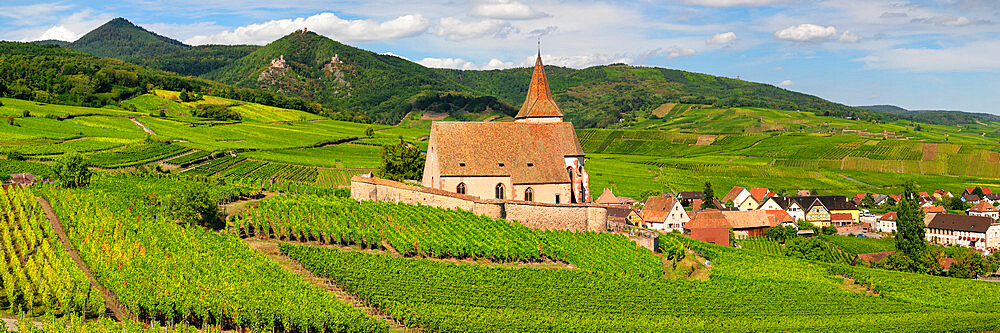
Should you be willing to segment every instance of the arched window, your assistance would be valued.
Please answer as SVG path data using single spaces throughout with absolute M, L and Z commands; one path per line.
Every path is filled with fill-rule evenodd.
M 526 201 L 533 201 L 533 191 L 530 187 L 525 190 L 524 199 Z
M 456 192 L 459 194 L 466 194 L 467 192 L 466 184 L 464 184 L 464 182 L 457 184 Z
M 505 188 L 503 184 L 499 182 L 496 186 L 496 188 L 495 195 L 496 199 L 504 199 Z

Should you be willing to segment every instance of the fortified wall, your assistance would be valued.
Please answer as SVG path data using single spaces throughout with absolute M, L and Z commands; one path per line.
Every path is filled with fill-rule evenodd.
M 418 187 L 384 179 L 362 176 L 354 176 L 351 180 L 351 198 L 360 201 L 381 201 L 423 205 L 449 209 L 461 209 L 490 217 L 516 221 L 526 226 L 537 229 L 585 231 L 603 232 L 607 230 L 607 207 L 595 204 L 550 204 L 533 202 L 492 200 L 430 188 Z

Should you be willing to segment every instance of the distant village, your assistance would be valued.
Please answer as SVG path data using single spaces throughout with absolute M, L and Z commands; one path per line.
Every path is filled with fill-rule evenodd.
M 700 191 L 665 193 L 647 198 L 640 202 L 634 199 L 616 196 L 607 188 L 594 202 L 608 206 L 609 223 L 617 223 L 667 232 L 681 232 L 692 238 L 721 245 L 730 246 L 730 229 L 737 240 L 752 237 L 763 237 L 768 228 L 789 226 L 799 229 L 799 236 L 815 236 L 815 230 L 804 226 L 813 226 L 822 230 L 842 235 L 881 238 L 896 232 L 896 211 L 875 214 L 861 206 L 891 207 L 903 198 L 897 194 L 858 193 L 852 197 L 833 195 L 811 195 L 809 190 L 798 190 L 795 196 L 780 196 L 766 188 L 747 188 L 735 186 L 720 199 L 712 198 L 712 204 L 705 205 L 705 194 Z M 963 214 L 949 213 L 942 203 L 956 197 L 951 191 L 919 192 L 918 201 L 925 215 L 925 237 L 931 243 L 948 246 L 953 245 L 965 246 L 987 253 L 1000 249 L 1000 193 L 994 193 L 989 187 L 965 188 L 957 199 L 970 206 Z

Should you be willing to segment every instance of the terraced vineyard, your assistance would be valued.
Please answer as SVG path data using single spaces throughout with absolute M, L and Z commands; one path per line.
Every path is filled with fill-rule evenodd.
M 618 275 L 572 269 L 511 268 L 402 258 L 390 255 L 317 248 L 292 244 L 281 244 L 282 251 L 316 273 L 327 277 L 393 316 L 405 320 L 408 325 L 451 331 L 618 331 L 641 332 L 685 330 L 738 331 L 795 330 L 843 331 L 908 331 L 912 330 L 989 329 L 997 326 L 989 320 L 1000 317 L 999 313 L 987 307 L 974 309 L 939 306 L 939 299 L 923 301 L 897 288 L 907 284 L 906 279 L 886 280 L 881 297 L 871 297 L 844 289 L 841 279 L 833 278 L 825 267 L 842 271 L 853 270 L 845 266 L 815 263 L 704 244 L 694 246 L 712 259 L 711 281 L 657 278 L 647 279 L 622 279 Z M 994 292 L 1000 290 L 996 284 L 956 281 L 956 286 L 971 290 L 978 288 L 976 303 L 999 300 Z M 921 276 L 922 281 L 935 286 L 946 286 L 952 279 Z
M 257 207 L 231 218 L 227 223 L 229 230 L 235 234 L 288 240 L 315 241 L 333 245 L 358 245 L 366 248 L 383 249 L 388 247 L 407 256 L 439 258 L 476 258 L 502 262 L 534 262 L 544 259 L 565 262 L 586 270 L 644 276 L 661 276 L 663 272 L 659 259 L 646 249 L 635 245 L 622 236 L 602 233 L 551 231 L 537 231 L 518 224 L 489 218 L 462 211 L 451 211 L 432 207 L 378 202 L 361 202 L 344 198 L 318 198 L 309 195 L 262 200 Z
M 746 239 L 739 240 L 738 242 L 744 249 L 769 254 L 780 255 L 784 255 L 783 247 L 779 242 L 765 237 L 758 237 L 754 236 Z
M 49 196 L 67 229 L 72 241 L 95 274 L 98 282 L 110 289 L 129 310 L 147 322 L 152 318 L 175 322 L 185 320 L 236 329 L 351 332 L 374 332 L 386 330 L 386 324 L 369 317 L 320 288 L 305 282 L 298 276 L 285 270 L 232 235 L 215 233 L 199 228 L 186 228 L 157 215 L 156 207 L 144 204 L 145 191 L 124 189 L 109 193 L 98 190 L 53 190 Z
M 144 164 L 184 153 L 191 149 L 180 145 L 158 142 L 150 142 L 126 147 L 121 149 L 97 153 L 87 156 L 88 162 L 92 165 L 105 168 L 115 168 L 126 167 Z
M 99 290 L 91 288 L 88 280 L 63 247 L 31 190 L 12 188 L 6 191 L 0 189 L 0 242 L 2 246 L 0 253 L 0 286 L 2 290 L 4 310 L 15 312 L 24 311 L 30 314 L 43 314 L 65 316 L 73 314 L 93 317 L 104 313 L 104 301 Z

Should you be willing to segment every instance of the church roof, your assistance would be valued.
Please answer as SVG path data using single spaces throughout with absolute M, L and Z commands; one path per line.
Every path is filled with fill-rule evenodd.
M 622 204 L 622 200 L 613 194 L 612 190 L 608 188 L 605 188 L 603 193 L 593 202 L 601 204 Z
M 562 117 L 563 115 L 556 104 L 552 96 L 541 59 L 539 55 L 536 62 L 525 101 L 515 118 L 517 119 L 526 118 L 553 117 Z
M 565 156 L 585 156 L 571 122 L 539 123 L 511 122 L 449 122 L 439 121 L 432 124 L 430 142 L 435 147 L 441 176 L 510 176 L 513 184 L 571 183 L 566 169 Z

